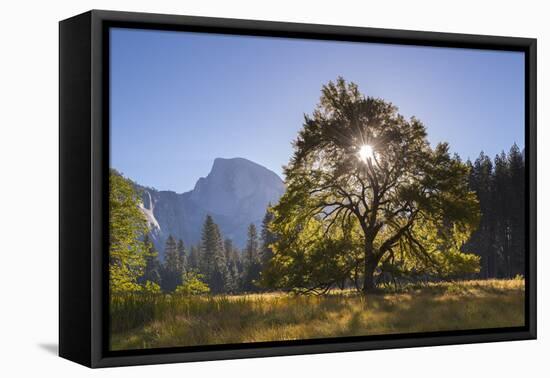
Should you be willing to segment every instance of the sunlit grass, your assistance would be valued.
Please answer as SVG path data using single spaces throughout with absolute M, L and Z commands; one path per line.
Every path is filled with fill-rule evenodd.
M 113 350 L 253 342 L 349 336 L 438 331 L 522 326 L 524 322 L 524 280 L 488 280 L 409 285 L 397 290 L 388 290 L 364 297 L 350 290 L 332 292 L 325 296 L 295 296 L 284 293 L 278 293 L 226 296 L 187 297 L 159 295 L 155 296 L 129 296 L 113 298 L 111 308 L 111 346 Z

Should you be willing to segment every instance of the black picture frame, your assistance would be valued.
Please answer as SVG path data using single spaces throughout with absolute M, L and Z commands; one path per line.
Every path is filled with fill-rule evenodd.
M 101 367 L 289 355 L 334 352 L 532 339 L 536 338 L 536 60 L 536 39 L 320 25 L 137 13 L 93 10 L 60 22 L 59 83 L 60 208 L 59 241 L 59 356 L 90 367 Z M 108 29 L 112 26 L 161 30 L 175 30 L 225 34 L 386 43 L 409 45 L 519 51 L 525 52 L 525 65 L 526 205 L 526 228 L 529 234 L 527 239 L 525 327 L 356 337 L 194 347 L 170 348 L 113 352 L 108 350 L 108 308 L 107 261 L 108 209 L 107 205 L 109 158 L 109 48 Z

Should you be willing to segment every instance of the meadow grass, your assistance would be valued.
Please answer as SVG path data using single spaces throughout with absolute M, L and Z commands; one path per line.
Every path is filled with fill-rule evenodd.
M 115 350 L 273 341 L 350 336 L 509 327 L 524 325 L 524 280 L 503 280 L 466 281 L 409 285 L 396 290 L 386 290 L 365 297 L 349 290 L 331 292 L 324 296 L 300 296 L 283 293 L 254 294 L 248 295 L 189 297 L 170 295 L 133 295 L 113 297 L 111 301 L 111 349 Z

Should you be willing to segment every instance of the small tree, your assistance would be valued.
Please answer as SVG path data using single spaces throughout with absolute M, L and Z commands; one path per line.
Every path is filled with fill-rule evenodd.
M 176 288 L 175 293 L 187 296 L 202 295 L 209 294 L 210 290 L 207 284 L 203 280 L 204 276 L 195 272 L 185 272 L 182 277 L 182 283 Z
M 260 279 L 261 263 L 258 235 L 256 227 L 253 223 L 248 226 L 247 244 L 244 251 L 244 254 L 243 290 L 248 291 L 258 291 L 257 281 Z
M 156 283 L 150 281 L 146 281 L 144 285 L 143 286 L 143 292 L 149 294 L 157 294 L 161 293 L 161 286 Z

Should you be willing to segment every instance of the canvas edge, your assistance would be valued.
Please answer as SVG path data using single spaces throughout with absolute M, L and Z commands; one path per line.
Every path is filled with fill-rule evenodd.
M 90 204 L 90 172 L 91 156 L 90 123 L 92 110 L 90 106 L 91 54 L 91 11 L 63 21 L 59 23 L 59 356 L 87 366 L 91 366 L 90 350 L 92 342 L 91 329 L 91 305 L 92 290 L 90 222 L 92 211 Z

